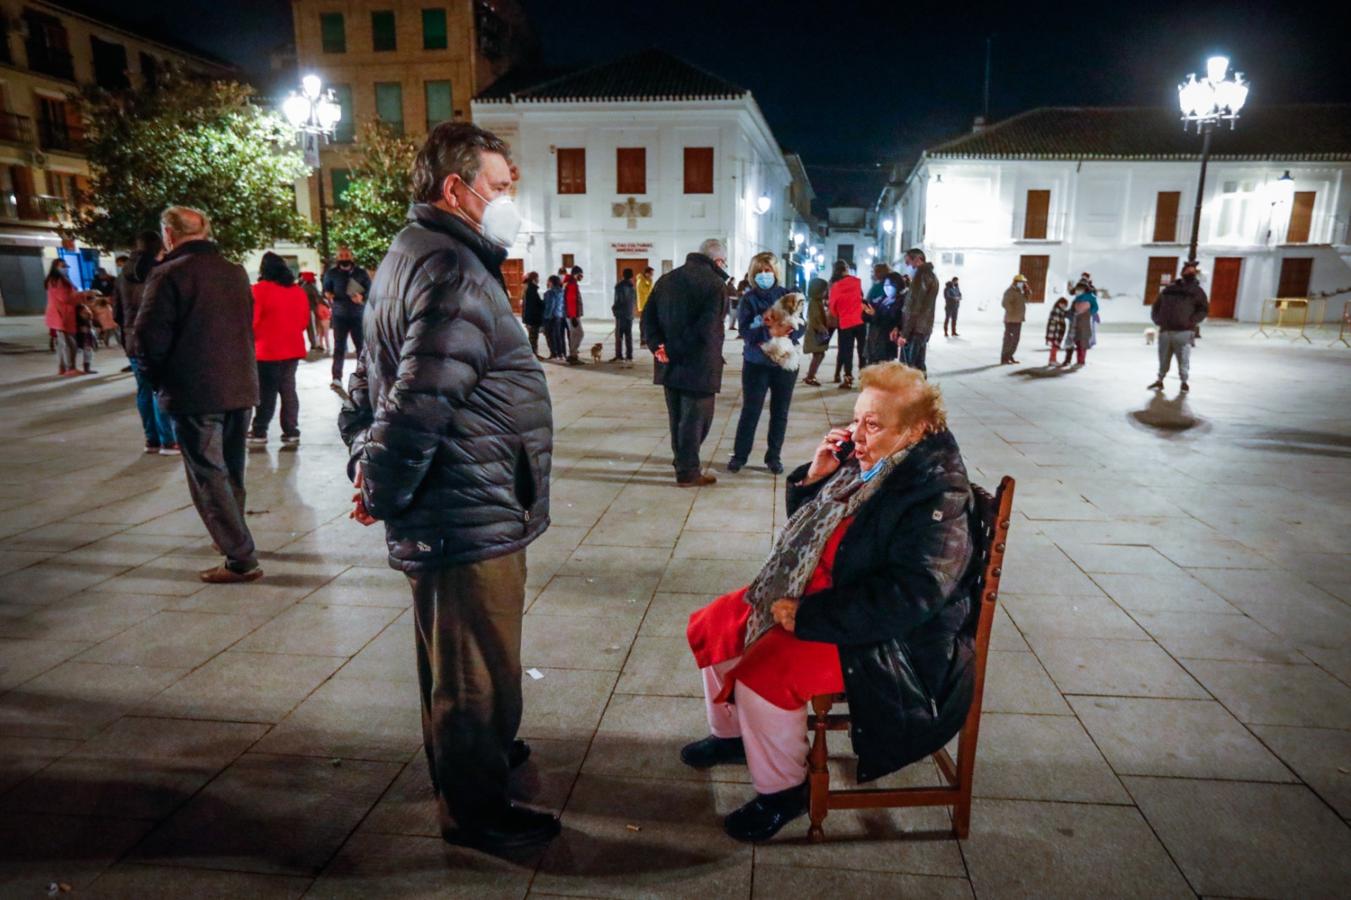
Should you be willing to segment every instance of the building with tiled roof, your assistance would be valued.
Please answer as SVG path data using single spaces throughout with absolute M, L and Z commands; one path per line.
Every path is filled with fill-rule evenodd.
M 898 257 L 907 246 L 919 245 L 929 253 L 941 278 L 959 276 L 967 302 L 967 315 L 999 317 L 998 297 L 1016 273 L 1029 277 L 1035 301 L 1054 300 L 1084 271 L 1091 272 L 1104 297 L 1104 321 L 1144 321 L 1161 285 L 1172 278 L 1188 254 L 1202 143 L 1195 131 L 1185 131 L 1175 109 L 1129 108 L 1041 108 L 1027 111 L 928 148 L 916 162 L 898 167 L 878 203 L 879 240 L 888 256 Z M 1351 171 L 1351 104 L 1305 104 L 1265 107 L 1255 102 L 1244 109 L 1234 128 L 1215 131 L 1201 208 L 1198 253 L 1211 298 L 1211 317 L 1257 321 L 1269 298 L 1317 296 L 1351 286 L 1351 193 L 1344 188 Z M 1314 314 L 1339 319 L 1347 294 L 1316 304 Z
M 729 244 L 731 269 L 739 278 L 756 252 L 786 252 L 789 234 L 807 229 L 798 208 L 811 202 L 801 165 L 790 165 L 750 91 L 667 52 L 653 48 L 569 72 L 511 71 L 473 99 L 472 120 L 509 141 L 520 175 L 516 196 L 527 224 L 504 271 L 553 273 L 561 266 L 579 265 L 586 271 L 590 309 L 608 309 L 612 288 L 623 269 L 653 267 L 658 275 L 681 263 L 705 238 L 720 237 Z

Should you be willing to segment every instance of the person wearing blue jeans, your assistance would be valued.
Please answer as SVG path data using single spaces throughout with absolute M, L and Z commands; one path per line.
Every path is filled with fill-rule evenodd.
M 141 419 L 145 436 L 145 452 L 166 455 L 177 455 L 178 443 L 171 417 L 160 409 L 153 389 L 143 374 L 140 366 L 135 358 L 130 358 L 130 363 L 137 387 L 136 401 L 137 409 Z
M 740 336 L 744 342 L 742 377 L 742 406 L 736 432 L 734 450 L 727 466 L 728 471 L 734 473 L 740 470 L 749 458 L 766 395 L 770 396 L 770 416 L 767 451 L 764 458 L 767 468 L 776 475 L 782 473 L 781 450 L 785 436 L 792 395 L 797 378 L 797 368 L 789 370 L 770 360 L 761 349 L 761 345 L 774 337 L 790 334 L 794 343 L 799 343 L 805 331 L 805 325 L 793 331 L 773 331 L 763 323 L 763 314 L 789 292 L 777 282 L 777 256 L 771 253 L 762 253 L 753 257 L 747 277 L 750 286 L 739 300 L 737 310 Z

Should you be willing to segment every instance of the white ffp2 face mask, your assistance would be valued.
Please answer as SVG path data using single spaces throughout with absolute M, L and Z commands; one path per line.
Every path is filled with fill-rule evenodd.
M 489 201 L 466 183 L 465 187 L 486 204 L 479 228 L 485 239 L 505 249 L 513 245 L 519 234 L 522 224 L 522 218 L 510 195 L 503 194 Z

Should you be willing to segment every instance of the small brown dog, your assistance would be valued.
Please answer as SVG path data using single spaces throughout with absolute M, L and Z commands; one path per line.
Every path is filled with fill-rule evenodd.
M 603 342 L 597 342 L 590 347 L 590 354 L 594 363 L 599 365 L 602 361 L 603 351 Z

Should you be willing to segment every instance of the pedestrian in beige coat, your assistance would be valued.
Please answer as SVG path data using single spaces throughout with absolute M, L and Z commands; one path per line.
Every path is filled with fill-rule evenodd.
M 1018 362 L 1014 357 L 1020 338 L 1022 325 L 1025 319 L 1028 290 L 1028 284 L 1025 275 L 1018 274 L 1003 295 L 1002 304 L 1004 311 L 1004 333 L 1000 364 L 1014 364 Z

